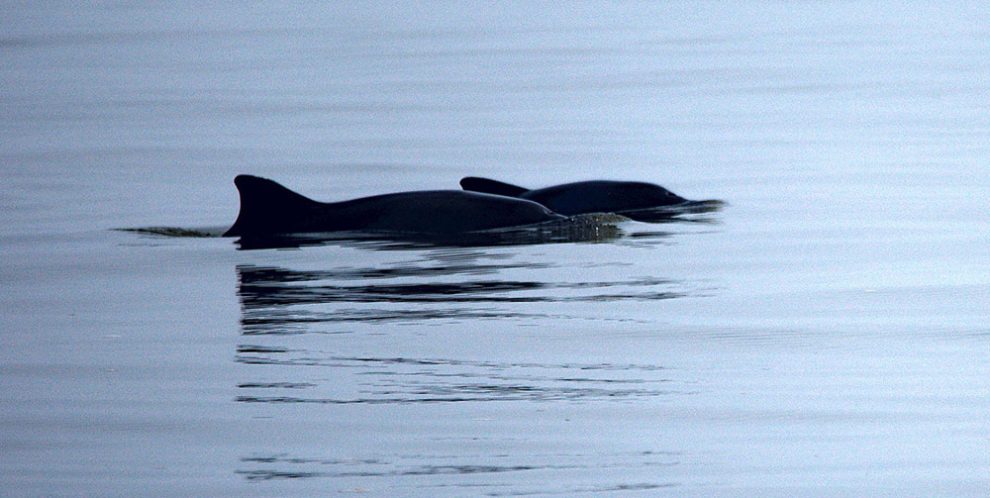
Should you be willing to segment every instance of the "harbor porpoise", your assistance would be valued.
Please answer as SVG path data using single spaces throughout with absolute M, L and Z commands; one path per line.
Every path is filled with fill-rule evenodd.
M 315 201 L 297 193 L 271 180 L 249 175 L 239 175 L 233 180 L 239 192 L 241 205 L 237 220 L 223 236 L 260 237 L 281 234 L 348 231 L 375 231 L 432 234 L 454 234 L 527 225 L 566 218 L 533 201 L 482 193 L 452 190 L 400 192 L 329 203 Z
M 669 206 L 688 205 L 695 203 L 677 195 L 658 185 L 640 182 L 596 180 L 562 184 L 534 190 L 490 179 L 475 177 L 465 177 L 460 182 L 463 190 L 493 194 L 534 201 L 543 205 L 555 212 L 569 216 L 596 212 L 624 214 L 631 212 Z

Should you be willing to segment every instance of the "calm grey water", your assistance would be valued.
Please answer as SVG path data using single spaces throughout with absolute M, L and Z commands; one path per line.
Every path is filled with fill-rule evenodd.
M 986 496 L 990 478 L 990 15 L 984 3 L 709 3 L 617 4 L 451 3 L 282 5 L 4 2 L 0 8 L 0 482 L 4 496 L 542 496 Z M 489 176 L 533 187 L 596 177 L 657 182 L 686 197 L 725 199 L 725 209 L 673 223 L 613 222 L 597 239 L 567 243 L 433 247 L 340 241 L 295 249 L 242 250 L 232 238 L 155 236 L 113 229 L 169 226 L 218 232 L 231 224 L 239 208 L 232 178 L 240 172 L 271 177 L 315 199 L 335 200 L 400 190 L 455 188 L 461 175 Z

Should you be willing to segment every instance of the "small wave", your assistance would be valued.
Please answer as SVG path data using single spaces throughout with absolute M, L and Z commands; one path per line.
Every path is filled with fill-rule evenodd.
M 639 222 L 656 224 L 680 222 L 685 223 L 714 223 L 715 219 L 708 215 L 719 211 L 728 204 L 724 201 L 712 199 L 713 200 L 689 201 L 675 205 L 650 208 L 637 210 L 625 211 L 619 213 L 624 217 Z
M 127 228 L 119 228 L 114 230 L 145 235 L 178 238 L 214 238 L 221 237 L 225 229 L 212 227 L 208 228 L 190 228 L 159 226 L 151 227 Z
M 628 235 L 619 225 L 632 221 L 651 223 L 686 222 L 699 223 L 712 222 L 708 217 L 699 216 L 719 210 L 725 204 L 721 201 L 692 201 L 676 206 L 624 212 L 620 214 L 608 213 L 584 214 L 533 225 L 455 234 L 438 234 L 366 231 L 288 234 L 275 234 L 259 237 L 240 237 L 236 242 L 241 250 L 279 249 L 337 244 L 374 250 L 411 250 L 450 247 L 454 248 L 549 244 L 560 243 L 597 243 L 614 241 Z M 221 227 L 190 228 L 167 226 L 149 226 L 151 227 L 119 228 L 113 230 L 149 236 L 175 238 L 213 238 L 222 237 L 227 228 Z

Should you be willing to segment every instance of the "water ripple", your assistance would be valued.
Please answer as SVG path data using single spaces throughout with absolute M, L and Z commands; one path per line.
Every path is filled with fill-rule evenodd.
M 319 356 L 312 351 L 296 357 L 281 357 L 282 353 L 275 355 L 238 355 L 237 361 L 244 364 L 289 367 L 317 367 L 321 370 L 332 369 L 336 372 L 334 384 L 309 378 L 307 382 L 269 381 L 243 382 L 237 386 L 245 391 L 234 400 L 245 403 L 302 404 L 401 404 L 509 401 L 558 401 L 611 400 L 693 394 L 668 376 L 667 369 L 660 365 L 644 364 L 594 364 L 571 363 L 553 364 L 457 360 L 440 358 L 368 357 Z M 288 392 L 264 393 L 251 390 L 294 389 L 292 395 Z M 300 370 L 281 371 L 285 375 L 304 376 Z M 299 389 L 309 389 L 312 395 L 299 396 Z
M 532 454 L 523 461 L 501 462 L 512 457 L 504 454 L 470 454 L 455 455 L 398 454 L 351 458 L 311 458 L 292 456 L 285 454 L 262 454 L 243 457 L 239 461 L 247 468 L 234 471 L 249 481 L 260 481 L 293 479 L 364 477 L 411 477 L 435 475 L 465 475 L 554 470 L 602 470 L 631 467 L 659 468 L 679 465 L 680 452 L 646 450 L 603 454 L 562 453 Z M 582 486 L 578 485 L 555 491 L 549 489 L 527 491 L 519 490 L 509 494 L 520 495 L 574 492 L 639 491 L 674 486 L 674 483 L 648 483 L 638 482 Z M 477 483 L 454 484 L 459 487 L 478 487 Z M 488 491 L 486 496 L 506 496 L 502 493 Z M 482 487 L 496 486 L 489 484 Z
M 336 270 L 302 271 L 276 267 L 238 266 L 238 293 L 242 308 L 242 330 L 245 335 L 279 335 L 312 332 L 312 325 L 324 323 L 405 321 L 425 321 L 443 319 L 479 319 L 547 317 L 546 313 L 535 313 L 511 305 L 527 303 L 575 303 L 629 301 L 654 301 L 678 298 L 688 295 L 679 282 L 657 277 L 637 277 L 620 280 L 558 281 L 489 278 L 436 281 L 440 277 L 454 275 L 495 275 L 504 270 L 527 268 L 545 268 L 549 265 L 506 264 L 502 265 L 485 264 L 476 266 L 462 264 L 440 267 L 403 264 L 394 268 L 347 268 Z M 422 276 L 413 282 L 380 283 L 382 279 Z M 342 281 L 359 280 L 372 283 L 343 285 Z

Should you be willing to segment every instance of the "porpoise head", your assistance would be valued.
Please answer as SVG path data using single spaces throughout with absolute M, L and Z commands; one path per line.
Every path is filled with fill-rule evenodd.
M 655 184 L 639 182 L 618 182 L 622 186 L 621 190 L 625 192 L 625 196 L 628 200 L 630 205 L 627 209 L 637 209 L 660 206 L 668 206 L 687 202 L 687 200 L 661 186 Z

